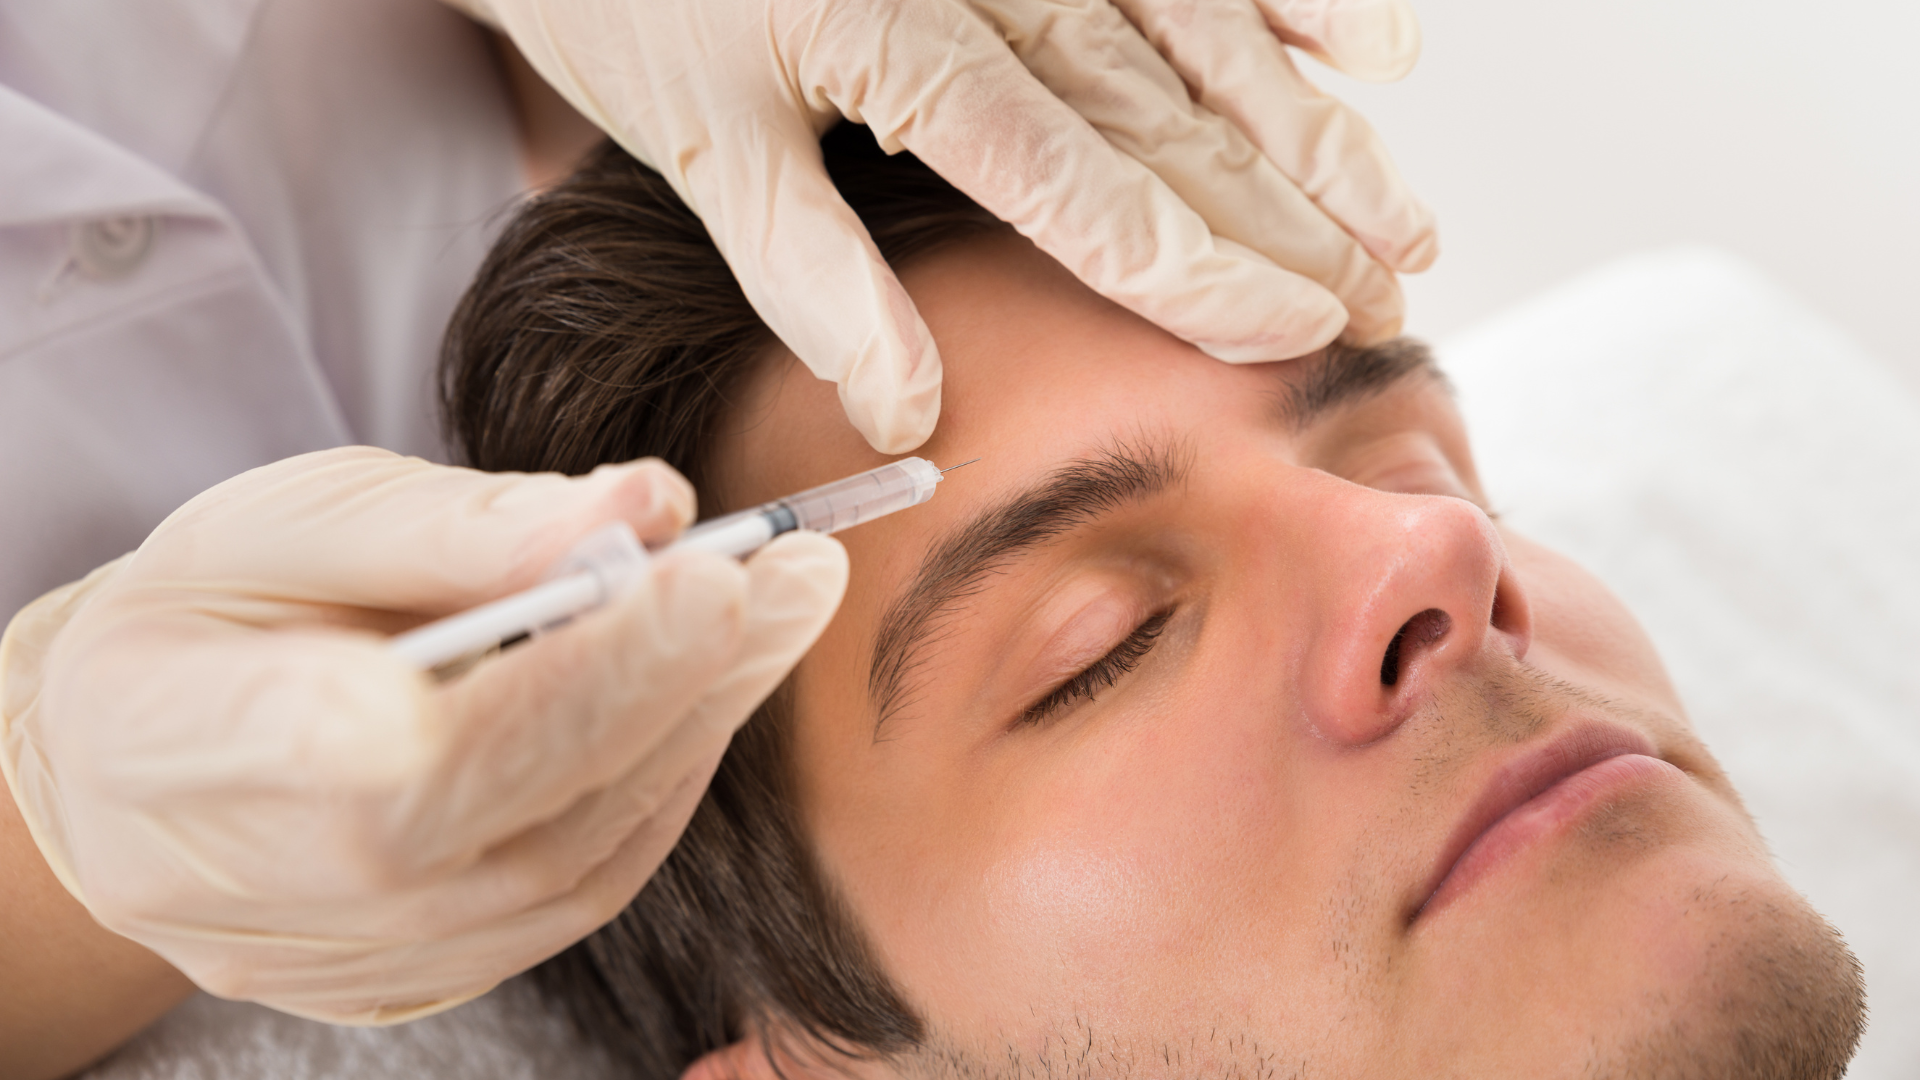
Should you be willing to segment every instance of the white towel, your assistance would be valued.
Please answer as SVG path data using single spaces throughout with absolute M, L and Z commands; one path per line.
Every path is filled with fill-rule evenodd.
M 605 1054 L 579 1041 L 562 1015 L 550 1008 L 526 980 L 511 980 L 484 997 L 442 1014 L 399 1026 L 383 1028 L 340 1027 L 299 1019 L 260 1006 L 225 1001 L 198 993 L 83 1076 L 83 1080 L 486 1080 L 612 1080 L 619 1074 Z

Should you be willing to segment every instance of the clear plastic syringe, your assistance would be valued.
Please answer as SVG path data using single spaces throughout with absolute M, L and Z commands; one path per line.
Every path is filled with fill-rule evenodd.
M 799 528 L 829 534 L 928 500 L 942 477 L 941 471 L 926 459 L 911 457 L 756 507 L 692 526 L 665 550 L 701 550 L 740 557 L 758 549 L 776 536 Z
M 644 570 L 650 558 L 626 523 L 613 523 L 590 534 L 557 564 L 546 583 L 394 636 L 387 645 L 391 653 L 420 668 L 433 671 L 463 668 L 468 660 L 523 637 L 552 628 L 606 603 Z M 830 534 L 928 500 L 943 473 L 926 459 L 910 457 L 819 487 L 692 526 L 662 551 L 697 550 L 743 558 L 780 535 L 800 528 Z

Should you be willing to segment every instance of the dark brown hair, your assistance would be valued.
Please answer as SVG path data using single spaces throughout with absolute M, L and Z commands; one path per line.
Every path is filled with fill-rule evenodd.
M 709 505 L 707 456 L 741 382 L 768 354 L 774 338 L 753 311 L 701 223 L 657 174 L 610 144 L 590 157 L 570 179 L 518 209 L 452 318 L 441 360 L 442 403 L 450 442 L 469 465 L 488 470 L 585 472 L 601 464 L 657 455 L 689 477 Z M 640 895 L 613 922 L 539 968 L 535 978 L 644 1080 L 672 1080 L 702 1054 L 777 1027 L 851 1054 L 891 1054 L 916 1045 L 923 1026 L 876 965 L 855 923 L 815 864 L 793 809 L 786 700 L 777 692 L 736 735 L 683 838 Z M 888 261 L 896 267 L 957 240 L 1005 227 L 909 155 L 884 156 L 865 129 L 845 124 L 822 141 L 828 170 Z

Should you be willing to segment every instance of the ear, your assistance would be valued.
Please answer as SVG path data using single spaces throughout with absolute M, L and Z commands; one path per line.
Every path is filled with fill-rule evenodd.
M 880 1080 L 893 1077 L 875 1062 L 855 1061 L 822 1053 L 795 1052 L 779 1045 L 782 1040 L 774 1039 L 771 1045 L 764 1036 L 755 1035 L 705 1055 L 693 1062 L 681 1075 L 680 1080 Z M 779 1065 L 775 1067 L 771 1055 L 778 1055 Z
M 768 1044 L 760 1036 L 751 1036 L 721 1049 L 707 1053 L 691 1064 L 681 1075 L 680 1080 L 815 1080 L 816 1070 L 810 1070 L 789 1055 L 782 1054 L 781 1068 L 777 1070 L 772 1063 Z
M 778 1080 L 772 1067 L 763 1044 L 756 1038 L 750 1038 L 704 1055 L 691 1064 L 681 1075 L 680 1080 Z

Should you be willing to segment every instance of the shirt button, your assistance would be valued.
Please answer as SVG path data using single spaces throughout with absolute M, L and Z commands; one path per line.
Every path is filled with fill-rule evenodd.
M 112 281 L 129 275 L 145 260 L 151 248 L 156 226 L 154 218 L 141 216 L 99 219 L 79 224 L 72 231 L 70 244 L 75 265 L 84 276 L 96 281 Z

